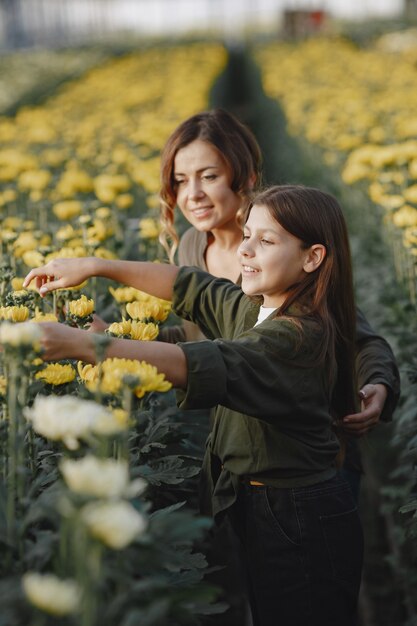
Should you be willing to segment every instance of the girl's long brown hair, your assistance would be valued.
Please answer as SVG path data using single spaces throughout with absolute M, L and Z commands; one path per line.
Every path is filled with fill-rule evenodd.
M 356 410 L 355 358 L 356 320 L 350 248 L 346 224 L 341 208 L 334 197 L 317 189 L 295 185 L 282 185 L 273 187 L 257 195 L 252 203 L 267 208 L 274 219 L 289 233 L 301 240 L 304 249 L 314 244 L 323 244 L 326 249 L 326 256 L 318 269 L 311 273 L 306 273 L 303 279 L 288 290 L 285 302 L 280 308 L 278 315 L 286 315 L 290 306 L 294 303 L 298 303 L 308 310 L 308 314 L 314 316 L 320 321 L 323 331 L 323 338 L 319 352 L 315 357 L 316 363 L 325 364 L 333 389 L 331 404 L 333 414 L 336 420 Z
M 160 240 L 172 263 L 178 244 L 179 238 L 174 225 L 174 210 L 176 205 L 177 191 L 177 185 L 174 176 L 174 160 L 178 151 L 195 140 L 199 139 L 205 141 L 218 150 L 230 171 L 231 177 L 231 189 L 242 197 L 242 209 L 246 210 L 250 200 L 253 184 L 259 182 L 261 174 L 261 154 L 259 146 L 252 132 L 235 117 L 223 109 L 215 109 L 197 114 L 184 121 L 171 135 L 167 141 L 161 155 L 161 188 L 160 192 L 161 210 L 160 220 L 162 225 Z

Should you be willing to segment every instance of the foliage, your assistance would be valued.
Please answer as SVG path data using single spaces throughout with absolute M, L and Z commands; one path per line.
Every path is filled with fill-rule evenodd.
M 94 279 L 72 290 L 62 290 L 42 300 L 35 289 L 22 290 L 22 279 L 29 269 L 55 256 L 99 256 L 156 259 L 162 255 L 157 242 L 158 151 L 175 124 L 206 105 L 211 82 L 225 60 L 224 50 L 216 44 L 194 44 L 144 50 L 114 59 L 67 84 L 40 105 L 20 108 L 14 117 L 0 117 L 0 208 L 1 212 L 0 339 L 4 349 L 0 354 L 0 556 L 0 624 L 75 624 L 83 626 L 123 624 L 200 624 L 200 616 L 225 609 L 214 601 L 218 592 L 203 580 L 208 567 L 204 556 L 196 548 L 212 522 L 195 514 L 189 484 L 198 473 L 200 459 L 190 455 L 188 429 L 176 409 L 170 383 L 149 364 L 102 358 L 107 335 L 96 342 L 98 366 L 69 362 L 44 364 L 39 351 L 40 323 L 52 320 L 87 329 L 95 312 L 104 313 L 119 335 L 129 326 L 135 339 L 152 340 L 169 318 L 170 304 L 129 288 L 112 289 Z M 185 99 L 183 85 L 188 83 L 192 96 Z

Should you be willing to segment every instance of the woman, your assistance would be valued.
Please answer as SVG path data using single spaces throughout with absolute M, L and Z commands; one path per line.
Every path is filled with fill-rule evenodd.
M 250 130 L 229 113 L 219 108 L 192 116 L 177 127 L 167 141 L 161 155 L 161 222 L 163 226 L 161 240 L 172 263 L 178 247 L 178 265 L 191 265 L 199 267 L 218 277 L 228 278 L 240 285 L 241 280 L 240 269 L 236 261 L 236 253 L 242 237 L 241 217 L 249 203 L 254 189 L 259 185 L 261 176 L 261 151 Z M 350 437 L 362 437 L 381 420 L 390 420 L 399 395 L 399 376 L 394 357 L 387 342 L 373 331 L 363 314 L 357 310 L 356 353 L 361 409 L 360 413 L 345 415 L 343 430 Z M 344 468 L 357 498 L 361 471 L 359 454 L 354 443 L 348 443 L 348 462 Z M 163 340 L 174 341 L 204 338 L 195 327 L 186 321 L 183 329 L 169 329 L 161 335 Z M 180 240 L 175 228 L 176 206 L 191 225 Z

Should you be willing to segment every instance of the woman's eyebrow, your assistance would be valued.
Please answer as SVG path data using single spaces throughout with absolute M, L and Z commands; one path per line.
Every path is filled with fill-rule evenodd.
M 198 173 L 200 173 L 206 170 L 211 169 L 217 169 L 221 166 L 217 165 L 208 165 L 202 167 L 195 171 Z M 186 175 L 183 173 L 178 171 L 174 171 L 174 175 Z

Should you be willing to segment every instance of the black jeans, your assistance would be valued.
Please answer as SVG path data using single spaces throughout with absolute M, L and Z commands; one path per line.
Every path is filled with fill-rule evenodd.
M 356 622 L 356 613 L 362 566 L 363 546 L 362 530 L 356 506 L 349 486 L 341 476 L 308 487 L 288 489 L 243 484 L 238 500 L 230 512 L 231 523 L 240 540 L 242 556 L 247 575 L 249 594 L 254 626 L 353 626 Z

